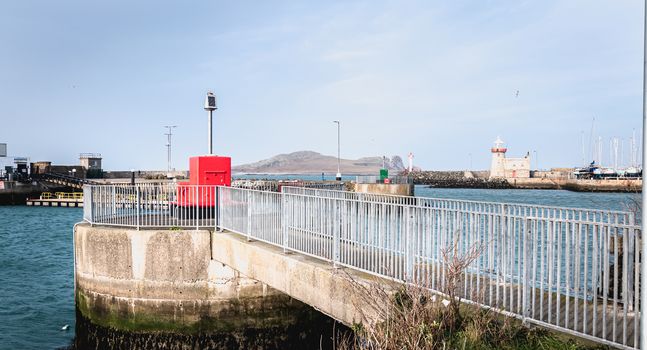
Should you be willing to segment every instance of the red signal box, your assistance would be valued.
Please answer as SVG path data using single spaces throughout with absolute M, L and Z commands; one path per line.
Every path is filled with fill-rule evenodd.
M 177 205 L 180 207 L 211 207 L 215 206 L 216 196 L 216 186 L 231 186 L 231 158 L 218 156 L 198 156 L 190 158 L 190 175 L 189 182 L 178 183 L 177 192 Z
M 213 156 L 197 156 L 190 158 L 190 179 L 189 184 L 194 185 L 206 185 L 231 186 L 231 157 Z

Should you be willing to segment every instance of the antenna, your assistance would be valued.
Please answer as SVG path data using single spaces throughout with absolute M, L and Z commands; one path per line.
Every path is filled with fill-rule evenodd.
M 171 149 L 172 133 L 172 129 L 178 127 L 175 125 L 166 125 L 168 126 L 163 126 L 168 129 L 168 133 L 166 133 L 167 137 L 167 145 L 166 143 L 167 151 L 167 172 L 170 176 L 170 174 L 172 170 L 171 162 L 172 164 L 171 155 Z

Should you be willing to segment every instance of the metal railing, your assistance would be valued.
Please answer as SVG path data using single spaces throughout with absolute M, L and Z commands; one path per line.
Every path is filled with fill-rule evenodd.
M 231 187 L 267 191 L 280 192 L 283 187 L 295 187 L 310 188 L 334 190 L 344 190 L 344 183 L 336 181 L 314 181 L 292 180 L 258 180 L 238 179 L 233 181 L 232 182 Z
M 423 285 L 442 293 L 447 287 L 448 256 L 468 254 L 475 249 L 479 253 L 461 276 L 458 294 L 464 301 L 478 304 L 526 321 L 621 348 L 637 348 L 639 343 L 639 267 L 640 227 L 635 224 L 634 214 L 627 212 L 452 200 L 364 194 L 329 190 L 283 187 L 283 193 L 226 187 L 194 186 L 176 187 L 172 185 L 85 186 L 84 219 L 94 224 L 142 227 L 208 227 L 224 229 L 292 251 L 327 260 L 337 266 L 344 266 L 386 278 Z

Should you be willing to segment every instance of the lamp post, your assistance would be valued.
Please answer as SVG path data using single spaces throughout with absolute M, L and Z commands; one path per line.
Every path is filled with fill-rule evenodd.
M 641 227 L 644 228 L 647 222 L 647 187 L 646 178 L 644 170 L 644 166 L 647 159 L 647 82 L 647 0 L 643 2 L 645 14 L 644 13 L 643 54 L 643 94 L 642 127 L 643 131 L 642 144 L 642 185 L 641 208 Z M 645 309 L 647 306 L 647 288 L 644 287 L 640 289 L 640 306 L 641 310 L 640 315 L 640 341 L 641 349 L 647 349 L 647 319 Z M 641 263 L 641 282 L 644 284 L 647 279 L 647 268 Z M 642 239 L 642 254 L 643 260 L 647 255 L 647 239 Z M 641 229 L 642 233 L 645 231 Z
M 208 92 L 205 100 L 205 104 L 204 108 L 208 113 L 208 154 L 211 155 L 213 154 L 212 129 L 212 121 L 213 111 L 217 109 L 216 100 L 216 96 L 212 92 Z
M 131 171 L 131 185 L 134 186 L 135 184 L 135 173 L 134 169 L 129 170 Z
M 168 133 L 164 134 L 168 136 L 167 146 L 167 172 L 169 176 L 170 176 L 172 169 L 171 162 L 172 164 L 171 157 L 171 147 L 172 129 L 178 127 L 174 125 L 171 125 L 167 126 L 163 126 L 168 129 Z
M 340 162 L 340 121 L 336 120 L 332 122 L 337 124 L 338 133 L 337 137 L 338 149 L 338 167 L 337 171 L 336 178 L 337 181 L 341 181 Z

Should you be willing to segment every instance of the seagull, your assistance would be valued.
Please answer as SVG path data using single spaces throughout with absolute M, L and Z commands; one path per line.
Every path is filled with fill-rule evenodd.
M 69 325 L 67 324 L 66 324 L 60 329 L 63 331 L 67 331 L 69 329 Z
M 519 90 L 516 90 L 515 97 L 518 97 L 519 95 Z

